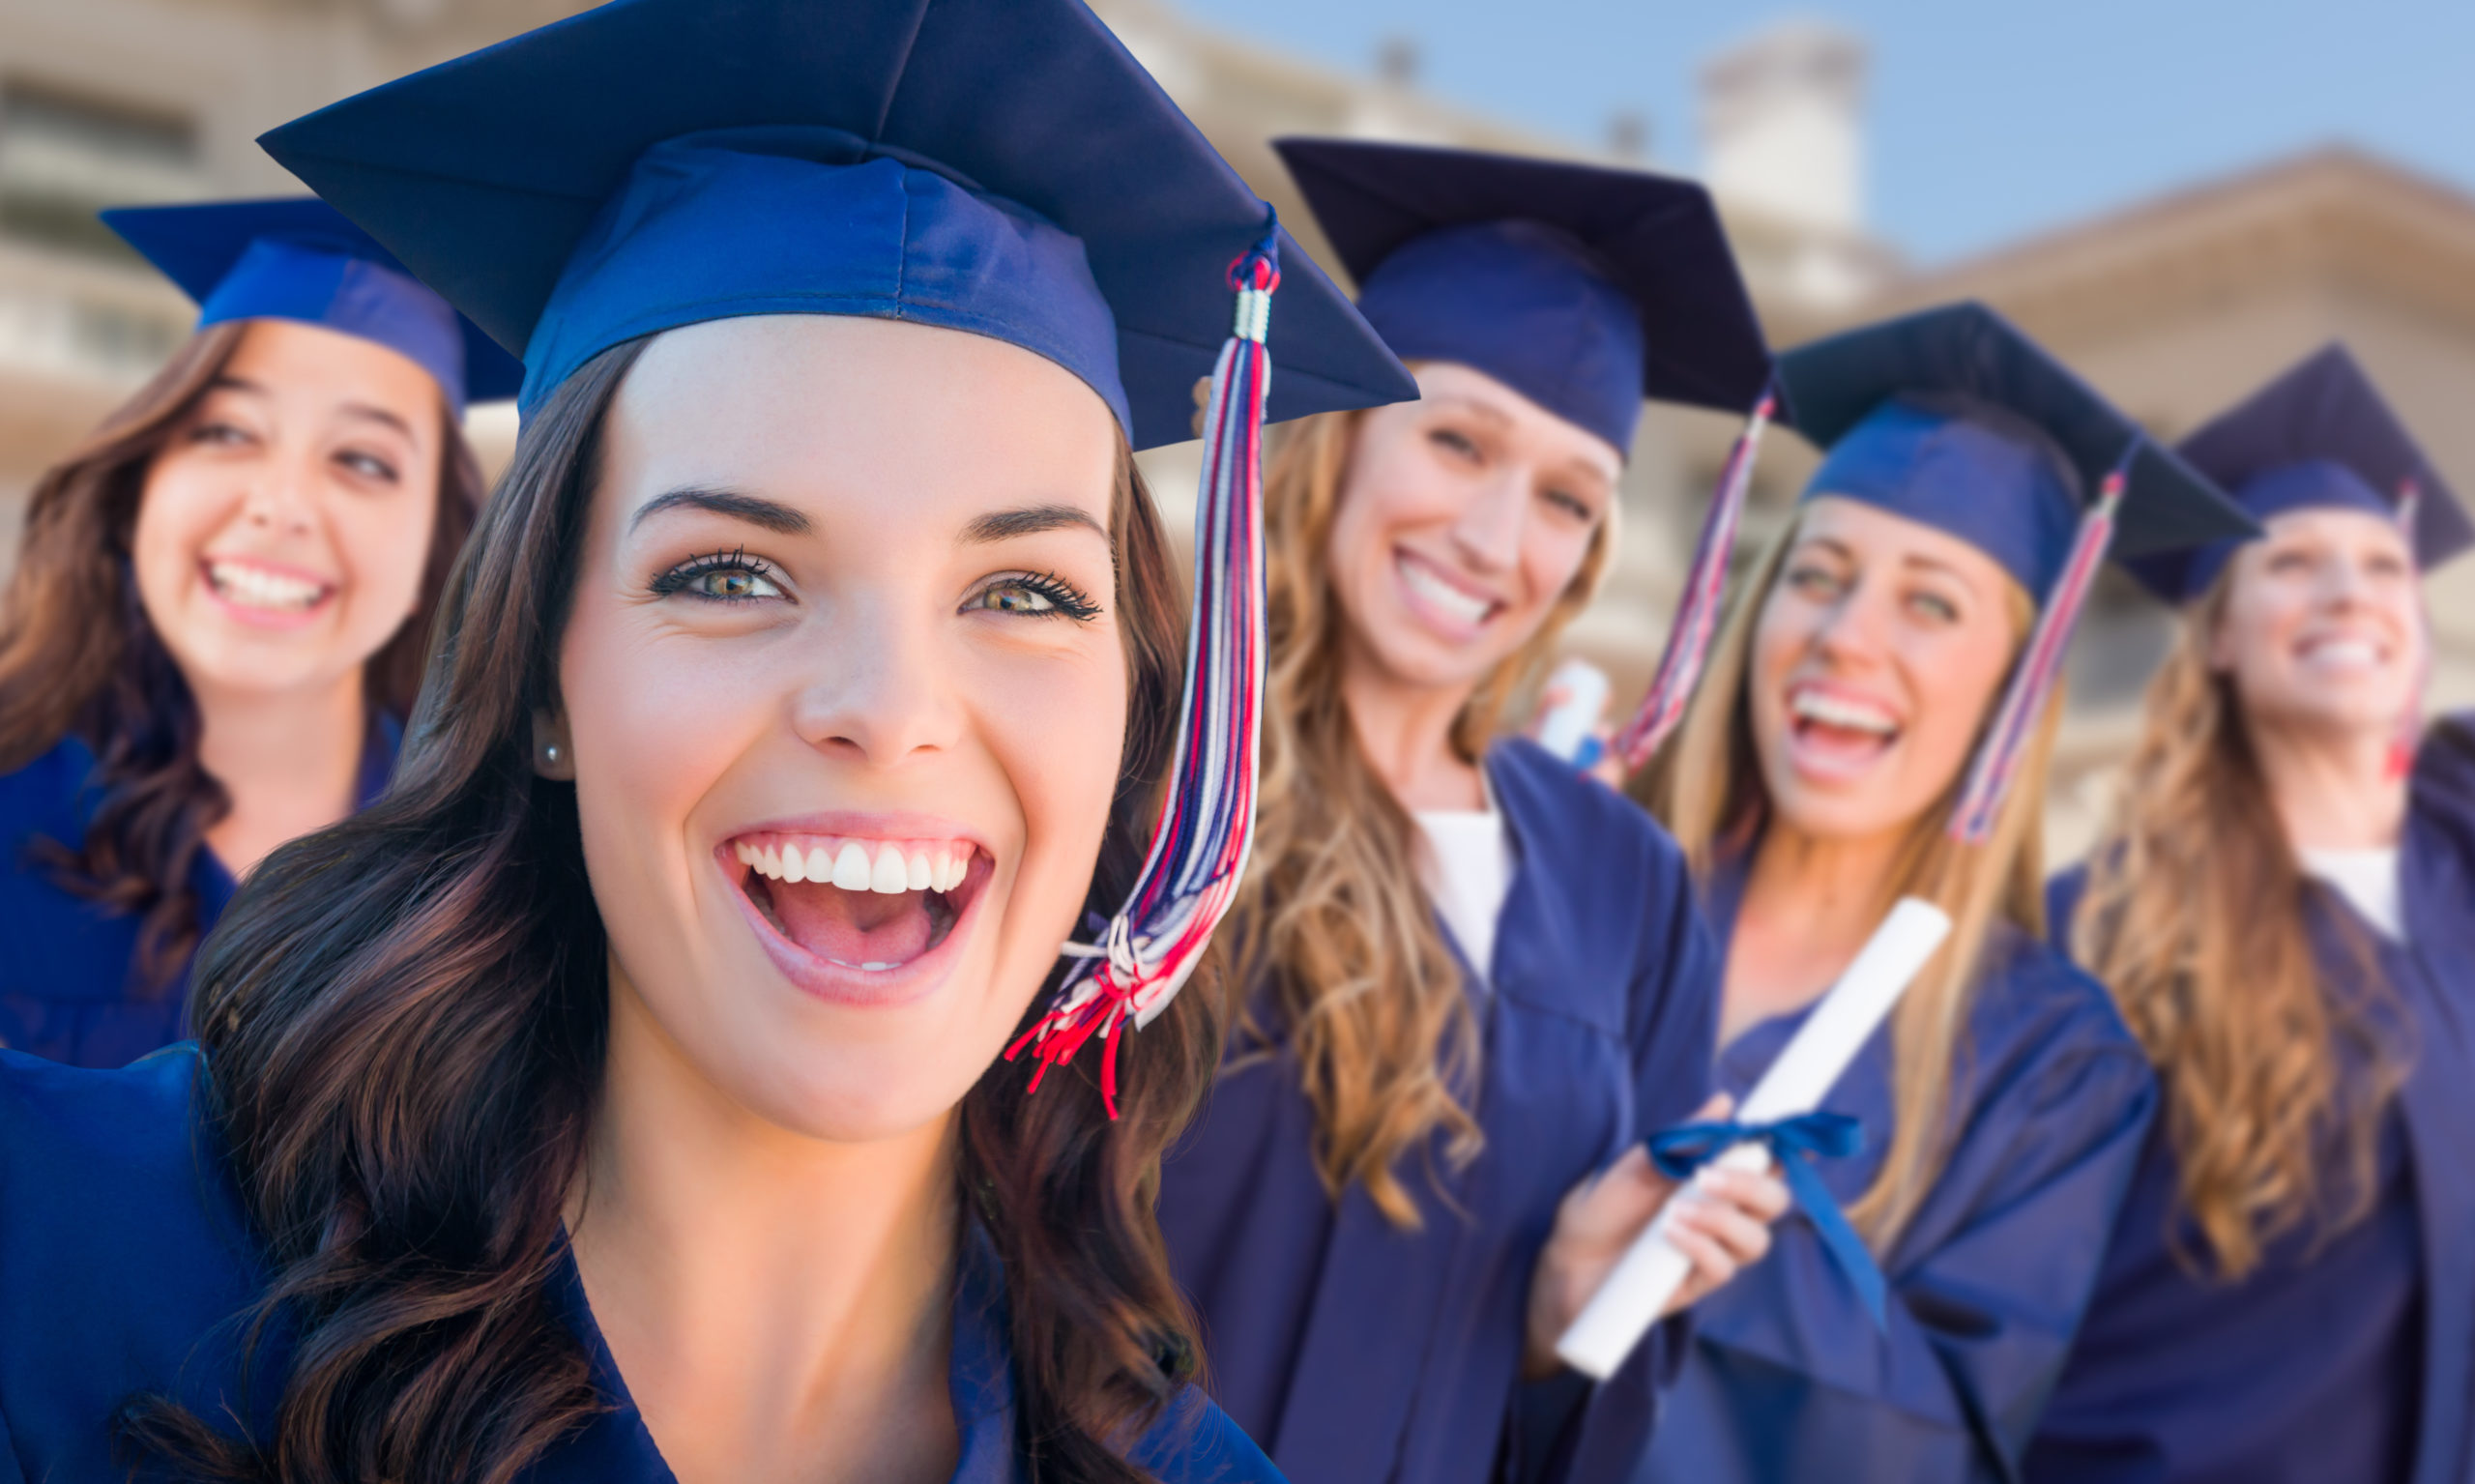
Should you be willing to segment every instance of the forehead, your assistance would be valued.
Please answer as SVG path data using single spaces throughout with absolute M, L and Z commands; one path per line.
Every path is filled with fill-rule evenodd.
M 1535 445 L 1543 457 L 1575 463 L 1596 470 L 1611 481 L 1620 478 L 1623 462 L 1621 453 L 1602 437 L 1555 413 L 1489 374 L 1460 363 L 1428 361 L 1412 366 L 1423 401 L 1474 407 Z
M 1043 498 L 1106 506 L 1121 439 L 1108 404 L 1080 378 L 1035 353 L 983 335 L 893 321 L 825 315 L 772 315 L 709 321 L 659 335 L 632 367 L 612 407 L 608 441 L 611 470 L 645 487 L 725 483 L 762 486 L 778 497 L 848 487 L 915 497 L 983 490 L 993 499 L 1035 489 Z
M 1865 502 L 1840 496 L 1818 496 L 1804 503 L 1798 513 L 1796 543 L 1827 542 L 1865 562 L 1924 564 L 1945 568 L 1974 582 L 2008 583 L 2012 580 L 1996 561 L 1970 542 L 1932 525 Z
M 300 321 L 266 318 L 249 320 L 222 373 L 280 395 L 311 397 L 323 402 L 360 401 L 400 414 L 412 426 L 420 427 L 426 415 L 441 406 L 443 394 L 431 373 L 401 352 L 361 336 Z

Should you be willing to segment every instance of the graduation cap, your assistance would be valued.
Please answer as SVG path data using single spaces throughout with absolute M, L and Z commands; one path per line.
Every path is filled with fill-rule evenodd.
M 2351 354 L 2334 342 L 2294 365 L 2178 444 L 2176 452 L 2233 495 L 2234 502 L 2257 521 L 2298 509 L 2350 509 L 2406 522 L 2418 567 L 2430 570 L 2475 545 L 2475 523 Z M 2144 586 L 2170 604 L 2196 599 L 2211 587 L 2240 543 L 2223 540 L 2197 549 L 2166 553 L 2126 564 Z
M 1334 247 L 1359 285 L 1358 307 L 1403 359 L 1458 363 L 1483 372 L 1628 454 L 1645 398 L 1751 415 L 1721 475 L 1647 699 L 1615 743 L 1631 767 L 1645 761 L 1680 717 L 1707 650 L 1759 438 L 1774 408 L 1771 357 L 1710 196 L 1700 185 L 1648 173 L 1465 150 L 1321 138 L 1289 138 L 1274 143 Z
M 2002 317 L 1980 304 L 1963 302 L 1851 331 L 1784 354 L 1779 368 L 1796 428 L 1827 451 L 1804 496 L 1854 499 L 1954 535 L 1989 555 L 2040 602 L 2039 617 L 1975 759 L 1952 824 L 1953 834 L 1973 843 L 1988 836 L 2019 754 L 2044 705 L 2097 566 L 2108 556 L 2145 556 L 2255 534 L 2257 528 L 2204 475 L 2149 438 L 2140 427 Z
M 1359 292 L 1358 306 L 1398 356 L 1466 364 L 1498 379 L 1551 411 L 1628 451 L 1645 397 L 1744 414 L 1761 398 L 1770 379 L 1770 354 L 1709 196 L 1698 184 L 1642 172 L 1473 151 L 1325 138 L 1284 138 L 1274 144 Z
M 106 224 L 201 306 L 199 328 L 235 320 L 273 318 L 309 323 L 362 337 L 401 353 L 429 371 L 457 414 L 466 403 L 513 396 L 523 371 L 518 362 L 411 275 L 401 262 L 353 222 L 314 196 L 114 209 L 100 214 Z
M 1159 1012 L 1191 970 L 1238 883 L 1251 834 L 1263 641 L 1259 433 L 1262 422 L 1414 397 L 1415 383 L 1338 291 L 1289 243 L 1262 203 L 1081 0 L 620 0 L 354 97 L 269 132 L 261 143 L 508 347 L 524 346 L 526 414 L 595 355 L 638 336 L 722 317 L 806 313 L 896 319 L 998 337 L 1049 359 L 1092 388 L 1138 449 L 1191 438 L 1192 386 L 1211 376 L 1196 543 L 1196 606 L 1176 766 L 1149 859 L 1128 902 L 1069 975 L 1059 1000 L 1028 1037 L 1045 1070 L 1088 1040 Z M 1289 280 L 1276 329 L 1268 312 L 1285 247 Z

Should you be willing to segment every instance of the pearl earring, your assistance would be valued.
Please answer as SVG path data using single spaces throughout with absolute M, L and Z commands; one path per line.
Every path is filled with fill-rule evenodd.
M 545 765 L 555 766 L 559 763 L 560 751 L 558 744 L 554 742 L 544 743 L 542 747 L 542 757 Z

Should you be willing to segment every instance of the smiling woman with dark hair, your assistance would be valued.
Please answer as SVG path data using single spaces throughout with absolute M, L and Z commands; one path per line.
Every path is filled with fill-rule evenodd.
M 1116 917 L 1098 974 L 1062 975 L 1060 945 L 1155 892 L 1145 841 L 1184 716 L 1225 716 L 1253 699 L 1204 661 L 1181 708 L 1177 591 L 1132 450 L 1186 437 L 1188 388 L 1212 371 L 1226 447 L 1251 449 L 1262 417 L 1268 215 L 1096 20 L 1069 0 L 625 0 L 287 125 L 268 145 L 529 355 L 517 454 L 451 581 L 395 786 L 374 808 L 279 851 L 252 877 L 199 961 L 199 1042 L 111 1074 L 0 1061 L 0 1478 L 95 1478 L 118 1470 L 250 1481 L 1222 1481 L 1276 1478 L 1250 1442 L 1186 1384 L 1198 1361 L 1150 1210 L 1159 1153 L 1201 1095 L 1218 1041 L 1207 998 L 1177 995 L 1152 917 Z M 1400 367 L 1325 283 L 1291 260 L 1288 414 L 1376 402 L 1410 390 Z M 1256 569 L 1207 554 L 1205 642 L 1244 645 Z M 565 128 L 504 183 L 510 122 L 549 98 Z M 1243 463 L 1208 506 L 1246 533 Z M 1212 920 L 1181 880 L 1160 887 L 1184 924 Z M 1209 838 L 1243 852 L 1244 815 L 1208 812 Z M 1047 1079 L 1003 1059 L 1028 1037 Z
M 190 955 L 245 875 L 275 847 L 364 805 L 384 786 L 415 694 L 437 597 L 480 505 L 480 474 L 458 425 L 466 395 L 511 395 L 516 365 L 324 202 L 300 198 L 110 212 L 106 219 L 203 305 L 200 329 L 156 378 L 35 486 L 16 567 L 0 600 L 0 934 L 14 946 L 0 968 L 0 1045 L 77 1065 L 117 1066 L 183 1035 Z

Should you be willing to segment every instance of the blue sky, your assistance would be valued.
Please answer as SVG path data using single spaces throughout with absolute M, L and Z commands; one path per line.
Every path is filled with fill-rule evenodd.
M 1922 262 L 1944 261 L 2115 205 L 2331 141 L 2348 141 L 2475 192 L 2475 0 L 1816 0 L 1809 4 L 1677 4 L 1657 0 L 1179 0 L 1189 14 L 1221 29 L 1346 69 L 1366 71 L 1386 35 L 1413 37 L 1421 55 L 1421 83 L 1439 93 L 1558 135 L 1595 143 L 1617 111 L 1646 113 L 1662 163 L 1695 165 L 1694 73 L 1701 59 L 1776 19 L 1813 15 L 1864 35 L 1872 51 L 1868 215 L 1877 228 Z

